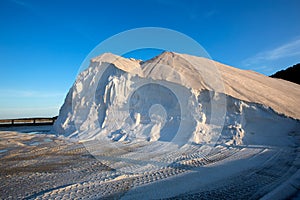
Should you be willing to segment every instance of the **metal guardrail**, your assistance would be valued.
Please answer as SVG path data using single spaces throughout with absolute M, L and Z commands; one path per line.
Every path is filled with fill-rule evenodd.
M 53 125 L 56 119 L 57 119 L 57 115 L 56 117 L 50 118 L 28 118 L 10 119 L 0 119 L 0 127 L 18 126 L 29 126 L 46 125 Z

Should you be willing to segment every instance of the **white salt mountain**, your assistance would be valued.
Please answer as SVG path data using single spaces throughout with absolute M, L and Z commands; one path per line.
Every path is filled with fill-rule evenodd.
M 70 90 L 60 111 L 59 116 L 54 125 L 55 130 L 60 134 L 72 138 L 76 138 L 80 140 L 88 140 L 98 138 L 104 138 L 110 141 L 138 142 L 140 141 L 151 142 L 155 141 L 172 142 L 178 145 L 191 144 L 215 144 L 216 142 L 225 144 L 282 145 L 292 144 L 293 140 L 288 136 L 299 131 L 300 108 L 299 104 L 300 94 L 300 89 L 299 85 L 283 80 L 271 78 L 252 71 L 237 69 L 205 58 L 169 52 L 165 52 L 150 60 L 143 62 L 139 60 L 125 58 L 108 53 L 99 56 L 91 60 L 90 66 L 84 71 L 80 73 L 76 81 Z

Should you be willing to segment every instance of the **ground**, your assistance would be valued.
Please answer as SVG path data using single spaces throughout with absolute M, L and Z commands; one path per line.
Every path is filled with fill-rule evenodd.
M 39 128 L 31 127 L 12 131 L 0 131 L 0 199 L 108 199 L 112 198 L 131 199 L 240 199 L 256 199 L 260 198 L 273 199 L 291 198 L 299 199 L 299 171 L 300 165 L 299 158 L 300 146 L 290 146 L 286 147 L 272 146 L 217 146 L 207 156 L 201 156 L 201 152 L 183 155 L 174 163 L 156 170 L 140 173 L 126 173 L 110 168 L 90 154 L 82 143 L 71 141 L 65 138 L 49 134 L 50 127 Z

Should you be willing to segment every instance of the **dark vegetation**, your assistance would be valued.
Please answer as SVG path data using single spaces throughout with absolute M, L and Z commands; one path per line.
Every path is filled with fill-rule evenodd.
M 269 77 L 284 79 L 285 80 L 299 84 L 300 84 L 300 63 L 297 64 L 284 70 L 279 71 Z

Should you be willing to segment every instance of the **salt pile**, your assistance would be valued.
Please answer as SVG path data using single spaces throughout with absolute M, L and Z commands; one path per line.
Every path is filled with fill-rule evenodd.
M 294 119 L 300 119 L 300 107 L 298 107 L 300 96 L 300 86 L 287 81 L 270 78 L 252 71 L 241 70 L 204 58 L 183 54 L 165 52 L 160 55 L 145 62 L 133 59 L 128 59 L 108 53 L 99 56 L 91 60 L 90 65 L 85 71 L 81 72 L 66 98 L 54 127 L 57 133 L 83 142 L 96 141 L 98 145 L 86 145 L 90 152 L 95 155 L 108 155 L 115 158 L 121 155 L 122 159 L 133 159 L 143 161 L 150 161 L 161 162 L 165 154 L 173 154 L 174 159 L 166 161 L 167 166 L 177 157 L 185 153 L 191 153 L 200 148 L 204 151 L 217 145 L 292 145 L 294 141 L 290 135 L 300 130 L 299 121 Z M 138 163 L 147 168 L 149 163 Z M 114 162 L 120 164 L 119 160 Z

